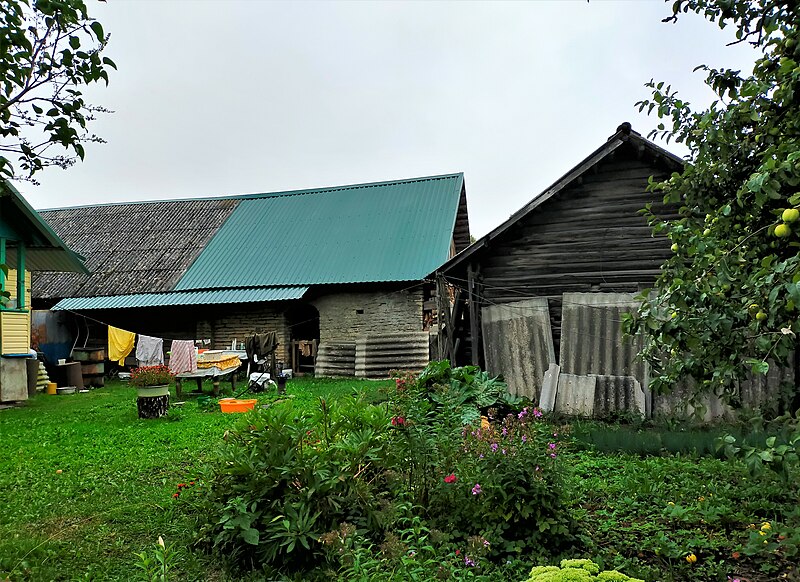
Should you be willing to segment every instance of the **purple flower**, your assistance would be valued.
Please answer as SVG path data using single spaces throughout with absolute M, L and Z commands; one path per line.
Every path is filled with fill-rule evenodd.
M 551 443 L 548 444 L 549 449 L 551 450 L 555 450 L 556 448 L 556 444 L 551 442 Z
M 496 443 L 492 443 L 490 449 L 491 447 L 492 452 L 496 452 L 498 449 L 498 444 Z
M 550 456 L 551 458 L 555 459 L 557 457 L 556 453 L 551 453 Z
M 520 420 L 526 417 L 528 413 L 528 408 L 526 407 L 522 409 L 522 410 L 517 416 Z
M 505 455 L 507 454 L 507 452 L 505 448 L 502 449 L 502 454 Z
M 540 471 L 540 468 L 537 464 L 535 467 L 535 471 Z
M 508 432 L 507 428 L 505 427 L 504 426 L 501 432 L 502 432 L 502 436 L 507 436 Z
M 472 494 L 475 495 L 479 495 L 482 491 L 481 485 L 478 483 L 476 483 L 472 489 Z
M 471 567 L 475 566 L 476 564 L 472 559 L 467 556 L 465 556 L 464 561 L 466 566 Z
M 484 454 L 482 453 L 480 454 L 479 455 L 479 459 L 483 459 L 484 458 Z
M 522 435 L 521 439 L 523 443 L 527 442 L 527 437 L 526 435 Z
M 490 542 L 488 540 L 484 539 L 483 540 L 483 545 L 488 548 L 490 546 Z
M 536 418 L 541 418 L 543 415 L 542 411 L 540 409 L 536 408 L 535 407 L 533 413 Z

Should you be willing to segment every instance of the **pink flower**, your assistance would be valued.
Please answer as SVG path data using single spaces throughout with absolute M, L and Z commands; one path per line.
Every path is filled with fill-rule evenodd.
M 491 447 L 492 452 L 496 452 L 498 449 L 499 448 L 497 443 L 492 443 L 490 449 Z
M 527 442 L 527 437 L 526 435 L 522 435 L 521 439 L 523 443 Z
M 542 411 L 540 409 L 536 408 L 535 407 L 533 413 L 536 418 L 541 418 L 543 415 Z
M 445 477 L 444 478 L 444 482 L 449 484 L 453 483 L 457 481 L 457 477 L 452 473 L 451 474 Z
M 391 424 L 396 427 L 404 427 L 406 423 L 406 421 L 404 417 L 400 416 L 396 416 L 391 419 Z
M 551 450 L 555 450 L 556 448 L 556 444 L 551 442 L 551 443 L 548 444 L 549 449 Z
M 472 489 L 472 494 L 475 495 L 479 495 L 482 491 L 481 485 L 478 483 L 476 483 Z

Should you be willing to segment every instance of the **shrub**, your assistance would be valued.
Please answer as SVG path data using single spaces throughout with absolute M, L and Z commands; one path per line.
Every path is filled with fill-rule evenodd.
M 314 410 L 301 410 L 289 402 L 247 415 L 236 430 L 230 431 L 204 478 L 205 495 L 197 508 L 207 518 L 200 537 L 205 544 L 247 565 L 276 565 L 299 569 L 318 564 L 324 558 L 319 536 L 345 520 L 362 530 L 375 531 L 382 528 L 380 505 L 385 496 L 383 460 L 386 456 L 388 416 L 386 410 L 347 398 L 330 407 L 323 399 Z
M 456 542 L 464 543 L 471 536 L 484 536 L 491 544 L 491 554 L 495 558 L 518 556 L 529 550 L 556 550 L 572 540 L 573 523 L 563 503 L 564 487 L 558 456 L 558 435 L 541 420 L 542 413 L 534 408 L 527 408 L 498 418 L 495 405 L 500 403 L 505 410 L 519 402 L 510 395 L 506 398 L 480 392 L 475 386 L 475 379 L 486 375 L 475 368 L 451 368 L 447 362 L 432 362 L 415 382 L 411 377 L 398 378 L 396 393 L 390 397 L 396 419 L 402 419 L 402 426 L 397 427 L 396 466 L 403 468 L 403 477 L 415 503 L 425 508 L 432 527 L 449 532 Z M 486 418 L 480 415 L 481 403 L 490 403 Z
M 523 582 L 632 582 L 644 582 L 639 579 L 632 578 L 615 570 L 601 572 L 598 565 L 588 559 L 571 559 L 561 561 L 560 567 L 552 566 L 535 566 L 531 571 L 528 578 Z
M 561 477 L 557 434 L 540 420 L 541 412 L 527 408 L 498 417 L 498 407 L 508 410 L 516 400 L 502 394 L 501 384 L 475 368 L 451 369 L 448 363 L 434 362 L 420 377 L 402 376 L 382 404 L 376 405 L 350 396 L 329 404 L 322 399 L 311 411 L 289 401 L 249 413 L 229 436 L 207 468 L 196 511 L 203 516 L 202 543 L 244 565 L 307 571 L 322 565 L 326 555 L 346 574 L 361 579 L 394 579 L 378 575 L 381 571 L 404 572 L 412 578 L 433 564 L 453 563 L 442 570 L 443 580 L 466 566 L 473 577 L 486 559 L 505 562 L 529 551 L 550 552 L 570 541 L 572 523 L 564 506 L 564 481 Z M 487 418 L 479 414 L 487 404 Z

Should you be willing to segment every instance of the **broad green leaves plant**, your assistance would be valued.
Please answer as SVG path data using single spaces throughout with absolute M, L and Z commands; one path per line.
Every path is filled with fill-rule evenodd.
M 84 142 L 102 142 L 101 138 L 88 132 L 87 126 L 95 114 L 108 110 L 86 103 L 82 93 L 82 86 L 101 81 L 108 83 L 108 69 L 117 67 L 112 60 L 102 55 L 109 38 L 99 21 L 89 18 L 84 0 L 5 0 L 0 11 L 0 129 L 0 178 L 30 178 L 46 166 L 70 167 L 78 158 L 84 159 Z M 13 166 L 10 157 L 17 157 L 17 171 Z
M 786 362 L 796 345 L 800 299 L 800 136 L 800 4 L 786 0 L 676 0 L 670 22 L 691 11 L 722 27 L 731 26 L 740 42 L 749 42 L 762 52 L 750 76 L 734 70 L 697 67 L 707 73 L 705 82 L 718 97 L 706 110 L 694 111 L 671 86 L 651 80 L 652 97 L 639 103 L 639 109 L 659 116 L 658 129 L 651 134 L 684 144 L 691 152 L 684 168 L 664 182 L 650 184 L 651 190 L 663 192 L 665 201 L 680 206 L 680 219 L 665 223 L 646 210 L 655 231 L 672 239 L 674 255 L 664 264 L 654 294 L 645 294 L 637 318 L 627 322 L 629 331 L 642 331 L 646 337 L 644 355 L 652 366 L 654 387 L 668 390 L 679 379 L 692 376 L 697 393 L 715 392 L 735 402 L 735 383 L 749 373 L 767 373 L 772 362 Z

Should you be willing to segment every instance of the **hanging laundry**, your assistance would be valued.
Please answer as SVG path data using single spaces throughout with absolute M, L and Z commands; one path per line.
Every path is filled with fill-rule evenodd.
M 147 366 L 164 365 L 163 339 L 139 334 L 138 340 L 135 354 L 140 366 Z
M 278 345 L 277 336 L 275 331 L 265 333 L 255 334 L 247 338 L 245 343 L 245 347 L 248 358 L 252 361 L 263 358 L 275 351 Z
M 169 361 L 169 367 L 171 372 L 178 374 L 188 372 L 197 372 L 197 353 L 196 353 L 193 340 L 173 340 L 171 346 L 171 353 Z
M 135 333 L 108 325 L 108 332 L 109 360 L 114 361 L 118 361 L 119 365 L 124 365 L 125 358 L 130 354 L 133 349 L 135 341 Z

